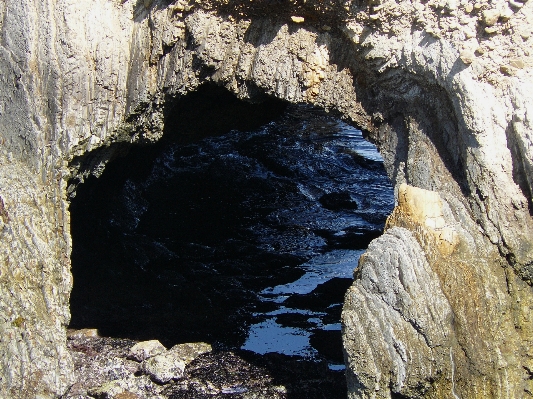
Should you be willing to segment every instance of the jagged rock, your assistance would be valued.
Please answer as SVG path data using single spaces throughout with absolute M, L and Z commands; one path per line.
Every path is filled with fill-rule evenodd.
M 190 363 L 200 355 L 206 353 L 211 352 L 212 348 L 210 344 L 199 342 L 197 343 L 190 343 L 178 344 L 172 347 L 168 352 L 170 353 L 178 359 L 182 360 L 186 365 Z
M 157 340 L 151 340 L 147 341 L 143 341 L 136 344 L 131 348 L 129 353 L 128 358 L 141 362 L 152 357 L 160 354 L 166 351 L 166 348 Z
M 390 399 L 392 394 L 400 394 L 406 397 L 416 397 L 417 392 L 429 392 L 432 381 L 450 370 L 448 350 L 452 336 L 452 309 L 440 286 L 439 278 L 429 265 L 423 251 L 415 237 L 406 229 L 394 227 L 370 244 L 367 252 L 361 258 L 356 280 L 347 293 L 342 317 L 344 349 L 347 357 L 347 378 L 350 398 L 370 397 Z
M 186 366 L 185 362 L 180 358 L 179 353 L 172 352 L 168 352 L 152 357 L 144 361 L 141 365 L 141 370 L 146 374 L 154 381 L 158 383 L 164 384 L 174 379 L 178 379 L 182 377 Z

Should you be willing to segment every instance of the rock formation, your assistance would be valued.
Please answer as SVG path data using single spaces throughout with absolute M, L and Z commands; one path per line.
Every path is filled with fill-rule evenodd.
M 521 0 L 470 1 L 460 0 L 341 2 L 317 0 L 279 2 L 228 0 L 7 0 L 0 3 L 0 333 L 0 398 L 57 397 L 72 383 L 72 362 L 66 351 L 65 326 L 69 321 L 68 298 L 72 283 L 69 269 L 70 241 L 67 197 L 76 187 L 67 187 L 68 178 L 99 174 L 118 149 L 132 143 L 148 144 L 161 138 L 165 120 L 176 100 L 205 83 L 218 84 L 243 99 L 260 102 L 266 95 L 292 102 L 308 102 L 336 113 L 362 129 L 378 145 L 397 193 L 398 206 L 390 217 L 385 235 L 372 243 L 356 274 L 357 279 L 345 298 L 343 329 L 350 397 L 513 398 L 533 396 L 532 300 L 533 268 L 533 124 L 532 4 Z

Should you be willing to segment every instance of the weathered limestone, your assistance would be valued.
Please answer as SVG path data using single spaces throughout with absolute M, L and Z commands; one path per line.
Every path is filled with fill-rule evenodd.
M 49 397 L 63 393 L 72 379 L 72 363 L 65 351 L 65 329 L 68 319 L 70 237 L 66 182 L 69 177 L 100 174 L 117 147 L 114 143 L 153 142 L 161 137 L 165 120 L 174 100 L 207 82 L 221 85 L 241 98 L 259 101 L 266 94 L 293 102 L 309 102 L 338 113 L 360 127 L 378 144 L 397 192 L 398 206 L 388 221 L 388 232 L 373 244 L 362 262 L 344 309 L 344 336 L 351 397 L 391 397 L 394 393 L 416 397 L 527 397 L 533 395 L 532 299 L 533 267 L 533 132 L 532 3 L 519 1 L 405 1 L 374 3 L 320 1 L 288 2 L 274 8 L 263 2 L 218 1 L 50 0 L 7 0 L 0 3 L 0 331 L 0 397 Z
M 449 354 L 453 337 L 452 320 L 452 309 L 440 286 L 438 279 L 429 265 L 420 246 L 411 232 L 403 228 L 394 227 L 381 237 L 372 242 L 360 262 L 361 266 L 357 279 L 346 295 L 345 310 L 343 317 L 344 342 L 347 352 L 347 374 L 350 397 L 363 397 L 390 398 L 390 391 L 401 393 L 409 397 L 417 397 L 426 393 L 432 388 L 432 382 L 450 374 Z M 452 398 L 452 390 L 448 390 Z

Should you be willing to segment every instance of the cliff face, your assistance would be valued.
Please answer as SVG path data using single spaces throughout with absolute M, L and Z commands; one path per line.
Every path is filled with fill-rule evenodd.
M 390 398 L 397 394 L 409 397 L 525 397 L 533 395 L 532 301 L 533 263 L 533 131 L 532 6 L 529 2 L 409 1 L 374 3 L 315 1 L 279 3 L 227 1 L 40 0 L 8 0 L 0 3 L 0 257 L 0 335 L 0 397 L 54 396 L 66 390 L 72 378 L 72 364 L 65 352 L 65 326 L 69 320 L 68 297 L 71 288 L 69 220 L 66 199 L 68 177 L 100 174 L 117 147 L 114 143 L 151 142 L 161 138 L 165 117 L 176 99 L 206 82 L 220 84 L 239 97 L 257 101 L 267 94 L 292 102 L 308 102 L 338 113 L 364 129 L 379 147 L 396 190 L 398 205 L 389 219 L 386 234 L 372 243 L 360 264 L 353 287 L 348 292 L 342 318 L 350 397 Z

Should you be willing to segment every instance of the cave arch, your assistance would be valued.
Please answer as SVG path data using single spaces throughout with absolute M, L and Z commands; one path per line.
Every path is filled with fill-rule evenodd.
M 436 275 L 432 277 L 444 284 L 447 269 L 458 259 L 471 259 L 473 253 L 482 254 L 483 261 L 466 262 L 467 269 L 476 276 L 475 295 L 468 295 L 466 284 L 455 289 L 443 288 L 445 299 L 461 295 L 470 304 L 460 312 L 466 315 L 481 301 L 488 308 L 497 310 L 482 297 L 488 288 L 483 275 L 500 275 L 495 290 L 505 294 L 507 281 L 502 275 L 497 253 L 504 253 L 518 275 L 527 282 L 530 247 L 522 229 L 509 230 L 504 227 L 509 220 L 515 220 L 517 207 L 522 225 L 531 225 L 527 202 L 516 184 L 506 185 L 509 191 L 496 188 L 513 180 L 510 171 L 493 166 L 490 153 L 509 158 L 507 144 L 486 137 L 502 137 L 500 126 L 490 126 L 482 121 L 495 118 L 494 109 L 477 100 L 477 92 L 493 93 L 484 81 L 473 83 L 472 71 L 457 57 L 457 51 L 450 42 L 416 30 L 403 34 L 402 41 L 383 39 L 387 32 L 365 30 L 355 24 L 343 30 L 329 31 L 312 24 L 300 25 L 269 18 L 240 19 L 203 8 L 186 15 L 182 24 L 173 25 L 172 40 L 164 30 L 168 28 L 169 8 L 149 8 L 135 27 L 133 46 L 138 52 L 134 53 L 129 71 L 126 138 L 142 142 L 156 142 L 162 135 L 168 104 L 207 81 L 224 87 L 238 97 L 256 101 L 266 94 L 290 102 L 306 102 L 337 113 L 362 129 L 370 140 L 378 145 L 399 200 L 405 193 L 426 196 L 420 192 L 400 190 L 403 183 L 432 192 L 437 190 L 440 200 L 436 216 L 440 223 L 444 219 L 445 232 L 435 234 L 423 227 L 418 238 Z M 449 390 L 450 370 L 456 367 L 484 387 L 488 384 L 481 375 L 495 373 L 483 365 L 476 346 L 463 343 L 469 342 L 463 332 L 456 336 L 456 327 L 445 317 L 442 346 L 436 351 L 430 343 L 430 357 L 424 344 L 420 349 L 420 358 L 434 357 L 440 367 L 432 367 L 431 375 L 413 377 L 413 381 L 425 380 L 431 389 Z M 415 367 L 403 357 L 399 367 L 394 360 L 383 363 L 386 378 L 382 383 L 386 393 L 392 385 L 392 393 L 417 391 L 416 385 L 403 385 L 406 381 L 391 383 L 398 374 L 408 377 L 409 372 L 399 371 Z M 349 380 L 349 394 L 356 398 L 360 389 L 369 389 L 358 376 L 367 373 L 355 364 L 348 368 L 355 373 Z M 404 216 L 401 206 L 389 224 L 418 232 L 418 222 Z M 498 333 L 485 318 L 480 328 L 499 343 Z M 486 211 L 487 198 L 502 205 L 498 215 Z M 358 362 L 352 357 L 350 335 L 346 334 L 347 361 Z M 452 254 L 440 253 L 439 241 L 450 242 Z M 469 354 L 457 359 L 453 355 L 455 346 Z M 519 370 L 520 359 L 511 354 L 513 368 Z M 399 344 L 384 340 L 383 346 L 394 348 Z M 508 334 L 519 341 L 520 337 L 510 327 Z M 459 390 L 470 391 L 471 386 L 463 385 Z M 418 335 L 418 329 L 411 326 L 411 334 Z M 472 368 L 486 371 L 471 373 Z M 464 245 L 456 245 L 457 236 Z M 486 356 L 498 356 L 489 350 Z M 443 381 L 441 385 L 431 383 L 436 380 Z
M 204 85 L 178 102 L 165 122 L 165 134 L 155 145 L 130 145 L 128 153 L 109 162 L 101 176 L 86 178 L 83 184 L 78 184 L 71 201 L 72 270 L 74 285 L 70 301 L 72 329 L 95 327 L 104 336 L 142 340 L 159 339 L 167 348 L 179 343 L 202 341 L 217 345 L 217 349 L 254 350 L 260 340 L 267 359 L 287 368 L 290 362 L 305 362 L 305 368 L 322 370 L 312 379 L 304 373 L 289 385 L 301 386 L 307 396 L 345 397 L 343 365 L 340 323 L 341 302 L 345 292 L 352 282 L 352 272 L 362 251 L 381 231 L 393 204 L 392 188 L 377 154 L 352 128 L 318 109 L 292 105 L 268 98 L 259 104 L 250 104 L 239 100 L 225 89 L 211 85 Z M 271 330 L 280 330 L 280 336 L 257 335 L 267 319 Z M 285 290 L 284 296 L 262 292 L 278 286 Z M 284 333 L 295 348 L 283 342 L 269 348 Z M 285 296 L 289 297 L 284 306 L 277 302 Z

